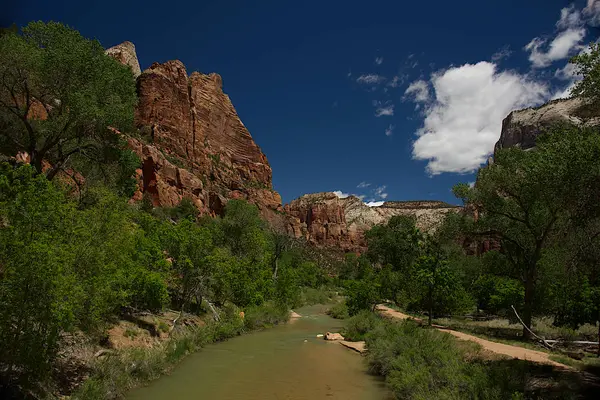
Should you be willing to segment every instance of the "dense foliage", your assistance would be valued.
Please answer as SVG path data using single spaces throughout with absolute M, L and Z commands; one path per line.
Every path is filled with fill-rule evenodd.
M 98 41 L 84 38 L 76 31 L 56 22 L 32 22 L 22 29 L 21 35 L 10 31 L 0 36 L 0 152 L 14 156 L 18 152 L 26 152 L 38 173 L 44 172 L 51 179 L 61 171 L 74 169 L 80 172 L 109 165 L 118 170 L 123 160 L 120 155 L 120 138 L 111 129 L 127 130 L 133 126 L 134 107 L 137 101 L 134 77 L 130 69 L 104 54 L 104 50 Z
M 277 279 L 273 277 L 272 264 L 274 242 L 254 206 L 242 201 L 232 201 L 227 205 L 224 217 L 198 221 L 188 215 L 176 221 L 159 216 L 179 214 L 169 211 L 157 210 L 151 214 L 130 205 L 111 191 L 98 188 L 88 193 L 89 201 L 83 205 L 30 166 L 13 166 L 5 163 L 0 166 L 0 341 L 0 368 L 5 379 L 17 380 L 26 387 L 48 376 L 60 345 L 62 333 L 75 330 L 99 331 L 128 308 L 159 311 L 167 307 L 194 312 L 205 312 L 205 303 L 223 307 L 230 303 L 248 309 L 269 302 L 283 311 L 302 302 L 302 286 L 318 287 L 326 282 L 315 262 L 310 260 L 299 247 L 282 252 Z

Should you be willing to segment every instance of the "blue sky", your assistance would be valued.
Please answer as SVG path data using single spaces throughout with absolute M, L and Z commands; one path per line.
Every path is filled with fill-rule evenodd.
M 581 0 L 573 2 L 558 0 L 369 1 L 218 1 L 170 2 L 149 0 L 143 2 L 107 0 L 100 2 L 29 0 L 26 7 L 13 3 L 12 20 L 4 14 L 2 23 L 26 24 L 30 20 L 54 20 L 66 23 L 88 37 L 95 37 L 106 47 L 128 40 L 135 43 L 142 70 L 154 62 L 180 58 L 191 71 L 218 72 L 241 118 L 267 156 L 273 169 L 273 182 L 285 203 L 307 192 L 336 191 L 364 196 L 365 201 L 435 199 L 457 203 L 450 190 L 455 183 L 473 181 L 476 168 L 485 160 L 499 136 L 502 118 L 512 109 L 538 104 L 560 95 L 575 79 L 566 65 L 568 57 L 583 50 L 583 45 L 597 38 L 600 21 L 600 0 Z

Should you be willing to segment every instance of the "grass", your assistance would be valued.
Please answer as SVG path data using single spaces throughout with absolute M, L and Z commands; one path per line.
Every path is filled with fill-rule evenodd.
M 488 321 L 474 321 L 461 318 L 441 318 L 434 319 L 434 323 L 448 327 L 457 330 L 478 334 L 483 334 L 489 337 L 505 339 L 520 339 L 522 336 L 522 326 L 518 323 L 512 323 L 507 319 L 496 319 Z M 572 340 L 578 340 L 597 341 L 598 328 L 596 326 L 589 324 L 582 325 L 576 330 L 563 327 L 557 327 L 552 325 L 552 319 L 547 317 L 534 319 L 532 330 L 538 335 L 547 339 L 571 341 Z
M 423 327 L 411 321 L 393 321 L 361 313 L 348 321 L 348 326 L 362 334 L 369 350 L 367 357 L 370 371 L 385 378 L 387 384 L 398 399 L 494 399 L 581 398 L 581 394 L 588 397 L 590 388 L 579 374 L 562 371 L 545 365 L 538 365 L 524 361 L 499 358 L 491 360 L 485 358 L 480 346 L 474 343 L 459 341 L 453 337 L 437 330 Z
M 187 355 L 196 351 L 208 344 L 226 340 L 244 333 L 264 328 L 287 321 L 289 312 L 268 302 L 263 305 L 246 309 L 244 320 L 240 317 L 239 312 L 235 307 L 226 308 L 221 322 L 211 321 L 202 327 L 190 327 L 178 331 L 168 340 L 152 348 L 132 348 L 116 352 L 98 360 L 94 363 L 90 377 L 73 393 L 71 398 L 85 400 L 115 399 L 124 397 L 127 391 L 153 380 L 168 372 L 182 359 Z
M 307 305 L 324 304 L 328 304 L 333 302 L 336 297 L 336 292 L 324 286 L 319 288 L 303 287 L 300 295 L 299 304 L 301 306 Z

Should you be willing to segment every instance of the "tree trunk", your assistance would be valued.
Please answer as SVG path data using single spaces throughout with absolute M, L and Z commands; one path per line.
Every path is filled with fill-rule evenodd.
M 431 288 L 430 287 L 428 297 L 429 295 L 429 308 L 428 325 L 431 326 L 432 326 L 433 308 L 433 289 Z
M 598 345 L 597 356 L 600 357 L 600 321 L 598 321 Z
M 527 273 L 527 277 L 525 283 L 525 296 L 524 301 L 523 322 L 527 328 L 531 329 L 532 319 L 532 309 L 535 286 L 535 273 L 534 275 L 535 268 L 531 268 Z M 527 330 L 524 326 L 523 331 L 523 338 L 528 340 L 531 339 L 531 335 L 528 329 Z
M 277 279 L 278 269 L 278 258 L 276 257 L 274 262 L 274 266 L 273 279 Z

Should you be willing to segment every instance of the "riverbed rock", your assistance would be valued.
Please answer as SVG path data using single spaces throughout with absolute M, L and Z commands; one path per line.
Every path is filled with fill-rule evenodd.
M 339 333 L 335 333 L 327 332 L 324 336 L 324 340 L 332 341 L 343 340 L 344 340 L 344 337 Z
M 301 318 L 301 315 L 300 315 L 292 310 L 290 312 L 290 318 L 293 319 L 297 318 Z
M 366 353 L 367 349 L 366 348 L 366 343 L 363 341 L 354 342 L 344 341 L 339 341 L 340 344 L 345 347 L 355 351 L 361 354 L 362 354 Z

